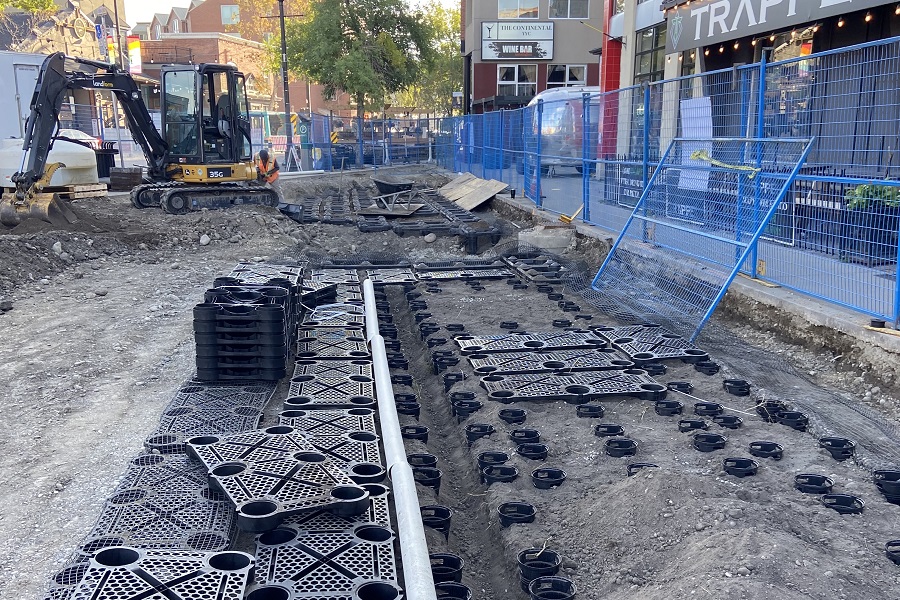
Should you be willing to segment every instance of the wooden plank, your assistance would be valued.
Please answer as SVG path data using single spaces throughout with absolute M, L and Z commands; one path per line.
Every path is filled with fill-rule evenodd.
M 72 193 L 83 192 L 93 192 L 98 191 L 107 192 L 107 184 L 97 183 L 99 184 L 81 184 L 62 186 L 56 186 L 45 188 L 44 191 L 49 192 L 51 191 L 56 192 Z
M 70 200 L 92 198 L 100 198 L 108 196 L 108 192 L 105 190 L 74 192 L 62 192 L 58 193 L 59 197 L 62 199 Z
M 479 189 L 484 180 L 475 178 L 466 182 L 460 186 L 443 194 L 445 198 L 452 201 L 456 201 L 475 190 Z
M 508 187 L 505 183 L 495 180 L 488 180 L 483 182 L 480 186 L 455 202 L 459 206 L 467 210 L 472 210 L 492 198 L 498 193 Z
M 474 175 L 468 173 L 464 173 L 454 179 L 450 182 L 446 184 L 437 191 L 446 196 L 446 194 L 472 180 L 475 179 Z

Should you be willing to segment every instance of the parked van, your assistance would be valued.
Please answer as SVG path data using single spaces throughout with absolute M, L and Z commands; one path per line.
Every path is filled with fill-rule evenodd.
M 589 130 L 584 132 L 583 110 L 584 106 L 583 98 L 586 93 L 596 97 L 600 92 L 600 88 L 595 86 L 581 86 L 577 87 L 555 88 L 540 92 L 529 102 L 528 107 L 536 107 L 539 101 L 544 101 L 540 119 L 541 149 L 540 167 L 543 175 L 561 168 L 572 168 L 581 174 L 583 167 L 583 135 L 589 135 L 588 151 L 590 159 L 596 159 L 598 123 L 600 116 L 600 103 L 595 98 L 590 105 Z M 539 117 L 536 109 L 531 112 L 531 124 L 526 138 L 533 138 L 526 149 L 524 164 L 520 162 L 517 166 L 518 173 L 524 173 L 526 165 L 533 169 L 535 160 L 536 147 L 536 140 L 533 136 L 537 134 Z

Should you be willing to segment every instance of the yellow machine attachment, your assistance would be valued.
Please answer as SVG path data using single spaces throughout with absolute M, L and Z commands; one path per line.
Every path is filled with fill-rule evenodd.
M 78 221 L 77 217 L 66 201 L 60 198 L 55 193 L 44 193 L 42 190 L 49 185 L 50 180 L 57 169 L 66 165 L 57 162 L 48 165 L 42 177 L 23 193 L 19 194 L 14 190 L 3 194 L 0 200 L 0 223 L 6 226 L 11 227 L 18 225 L 23 219 L 34 218 L 43 220 L 57 226 L 64 226 Z

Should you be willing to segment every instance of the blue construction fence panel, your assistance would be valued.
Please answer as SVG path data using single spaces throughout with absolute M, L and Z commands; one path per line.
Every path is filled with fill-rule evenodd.
M 774 62 L 759 63 L 649 83 L 594 95 L 582 100 L 536 101 L 526 108 L 442 119 L 436 137 L 438 163 L 453 171 L 502 180 L 542 209 L 571 215 L 580 209 L 580 219 L 617 234 L 622 231 L 649 181 L 664 149 L 676 138 L 783 138 L 816 139 L 809 156 L 784 198 L 778 203 L 752 257 L 740 266 L 743 273 L 897 324 L 900 293 L 898 264 L 900 217 L 900 160 L 896 158 L 900 136 L 900 37 Z M 714 172 L 691 203 L 661 204 L 665 217 L 703 224 L 730 182 Z

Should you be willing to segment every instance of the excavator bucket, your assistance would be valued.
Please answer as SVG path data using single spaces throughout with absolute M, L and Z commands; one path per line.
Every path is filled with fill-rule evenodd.
M 0 223 L 8 227 L 13 227 L 17 225 L 24 219 L 39 219 L 60 227 L 77 222 L 77 217 L 67 202 L 53 193 L 45 193 L 40 191 L 48 185 L 57 169 L 65 167 L 63 163 L 58 162 L 48 165 L 42 177 L 30 188 L 22 194 L 17 194 L 15 190 L 3 194 L 0 200 Z
M 39 219 L 60 227 L 77 222 L 78 218 L 66 201 L 51 193 L 37 193 L 32 195 L 30 199 L 24 200 L 18 200 L 14 192 L 3 194 L 0 203 L 0 223 L 8 227 L 13 227 L 19 224 L 23 219 Z

